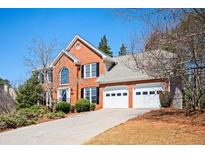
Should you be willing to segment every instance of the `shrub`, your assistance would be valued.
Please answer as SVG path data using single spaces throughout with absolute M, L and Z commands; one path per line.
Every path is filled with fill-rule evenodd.
M 27 119 L 27 118 L 23 116 L 18 116 L 20 117 L 15 117 L 16 127 L 19 127 L 31 125 L 36 123 L 36 121 L 32 119 Z
M 90 106 L 90 110 L 93 111 L 95 110 L 96 106 L 96 104 L 95 103 L 91 103 Z
M 182 100 L 183 101 L 182 104 L 183 109 L 189 109 L 187 110 L 191 109 L 191 103 L 190 105 L 191 99 L 191 91 L 187 89 L 184 89 L 183 93 L 182 97 L 183 95 Z
M 49 119 L 55 119 L 55 113 L 53 112 L 49 112 L 45 114 L 44 117 L 48 118 Z
M 89 100 L 85 99 L 81 99 L 75 103 L 77 104 L 75 105 L 76 109 L 77 112 L 81 112 L 90 111 L 90 104 Z
M 72 114 L 73 113 L 75 112 L 75 105 L 71 105 L 71 110 L 70 108 Z
M 28 119 L 25 115 L 16 114 L 12 113 L 14 114 L 8 114 L 0 117 L 0 126 L 1 130 L 3 130 L 9 128 L 15 128 L 19 127 L 26 126 L 33 124 L 37 123 L 36 122 L 36 121 L 32 119 Z
M 171 106 L 172 98 L 170 93 L 166 91 L 165 91 L 161 93 L 160 94 L 160 101 L 161 107 L 165 107 L 166 108 Z
M 24 108 L 17 110 L 14 114 L 17 116 L 25 116 L 25 118 L 32 120 L 36 120 L 40 117 L 41 117 L 48 112 L 48 108 L 43 106 L 33 105 L 35 106 L 33 106 L 29 108 Z
M 200 109 L 205 109 L 205 100 L 201 100 L 200 103 Z
M 63 112 L 49 112 L 44 115 L 46 118 L 52 119 L 63 118 L 65 117 L 65 113 Z
M 63 118 L 65 117 L 65 113 L 63 112 L 56 112 L 55 115 L 56 117 Z
M 63 111 L 61 112 L 68 113 L 70 110 L 70 104 L 66 102 L 62 101 L 62 102 L 57 103 L 56 108 L 57 113 L 59 111 Z
M 3 130 L 9 128 L 16 128 L 17 124 L 14 118 L 15 117 L 13 117 L 9 114 L 10 115 L 5 115 L 0 117 L 0 128 Z
M 63 112 L 59 112 L 53 113 L 55 112 L 49 112 L 48 108 L 44 106 L 41 106 L 35 105 L 28 108 L 22 108 L 16 111 L 9 114 L 1 115 L 0 118 L 0 130 L 4 130 L 10 128 L 15 128 L 19 127 L 26 126 L 37 123 L 40 117 L 47 117 L 50 119 L 61 118 L 65 117 L 65 113 Z

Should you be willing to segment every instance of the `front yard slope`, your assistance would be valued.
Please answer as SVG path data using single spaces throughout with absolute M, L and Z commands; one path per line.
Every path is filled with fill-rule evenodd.
M 192 112 L 178 109 L 169 108 L 165 109 L 154 110 L 137 117 L 128 121 L 105 132 L 99 135 L 85 143 L 86 144 L 132 144 L 130 145 L 137 144 L 178 144 L 182 145 L 187 144 L 205 144 L 205 111 L 196 111 Z

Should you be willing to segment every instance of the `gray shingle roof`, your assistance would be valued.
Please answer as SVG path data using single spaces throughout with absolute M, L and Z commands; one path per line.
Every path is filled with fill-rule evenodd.
M 103 75 L 100 76 L 97 81 L 100 83 L 110 83 L 121 82 L 132 81 L 143 80 L 154 79 L 154 77 L 150 76 L 144 71 L 136 68 L 136 64 L 134 60 L 133 55 L 126 55 L 124 56 L 114 57 L 113 60 L 117 61 L 117 63 L 111 70 L 107 72 Z M 136 55 L 142 57 L 143 56 L 149 53 L 140 53 Z M 165 53 L 166 53 L 166 55 L 170 52 L 164 51 L 162 52 Z M 158 52 L 157 49 L 156 52 Z
M 132 64 L 134 67 L 134 62 L 132 56 L 133 55 L 125 55 L 127 56 L 123 56 L 112 58 L 117 61 L 117 63 L 111 70 L 107 72 L 103 75 L 99 77 L 97 81 L 101 83 L 107 83 L 122 82 L 131 81 L 147 79 L 151 78 L 146 73 L 141 71 L 142 70 L 137 70 L 131 69 Z

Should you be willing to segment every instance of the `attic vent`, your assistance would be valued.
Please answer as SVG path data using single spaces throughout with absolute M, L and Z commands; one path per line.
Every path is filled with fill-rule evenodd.
M 76 48 L 78 51 L 81 47 L 80 43 L 77 43 L 75 47 L 76 47 Z

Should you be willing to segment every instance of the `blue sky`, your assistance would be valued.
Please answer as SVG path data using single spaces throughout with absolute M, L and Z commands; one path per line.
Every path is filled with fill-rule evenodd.
M 101 37 L 105 34 L 108 38 L 109 44 L 114 54 L 117 55 L 121 43 L 126 42 L 130 39 L 131 32 L 138 32 L 143 29 L 143 25 L 141 22 L 137 21 L 128 22 L 123 18 L 116 15 L 116 10 L 112 9 L 0 9 L 0 51 L 1 55 L 0 66 L 0 77 L 3 78 L 11 80 L 9 81 L 23 80 L 29 77 L 29 73 L 28 68 L 24 65 L 23 58 L 25 56 L 28 54 L 28 47 L 34 37 L 35 38 L 44 40 L 48 42 L 56 38 L 58 45 L 56 49 L 55 54 L 56 55 L 69 43 L 76 33 L 81 36 L 96 46 L 98 46 Z

